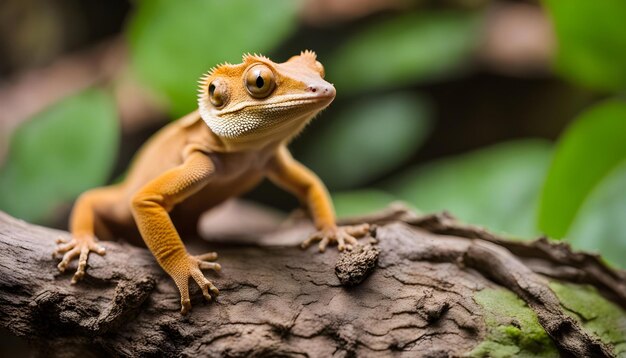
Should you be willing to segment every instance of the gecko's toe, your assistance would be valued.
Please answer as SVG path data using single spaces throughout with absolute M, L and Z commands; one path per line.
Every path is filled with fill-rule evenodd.
M 74 258 L 80 254 L 80 248 L 78 247 L 73 247 L 73 248 L 65 253 L 63 257 L 61 262 L 57 265 L 59 271 L 64 272 L 69 264 Z
M 321 232 L 316 232 L 312 234 L 309 237 L 301 243 L 300 247 L 303 249 L 305 249 L 309 247 L 313 242 L 318 241 L 323 239 Z
M 72 278 L 71 283 L 75 284 L 83 278 L 85 274 L 85 270 L 90 249 L 89 247 L 85 246 L 83 246 L 80 251 L 80 258 L 79 256 L 78 266 L 77 270 Z
M 352 236 L 357 237 L 362 237 L 370 233 L 370 225 L 366 223 L 358 225 L 350 226 L 343 227 L 345 228 L 345 232 L 352 237 Z
M 217 297 L 219 294 L 219 290 L 208 280 L 207 279 L 204 283 L 200 284 L 201 289 L 205 298 L 209 302 L 213 300 L 213 297 Z
M 71 241 L 69 242 L 59 242 L 59 246 L 54 250 L 52 254 L 53 258 L 57 256 L 59 254 L 65 253 L 75 248 L 76 247 L 76 243 L 75 241 Z M 64 257 L 66 256 L 65 254 Z
M 199 264 L 199 268 L 202 269 L 211 269 L 217 272 L 221 271 L 221 266 L 219 263 L 215 263 L 211 262 L 200 261 Z
M 181 302 L 181 313 L 182 315 L 186 315 L 190 310 L 191 308 L 191 304 L 189 299 L 182 299 Z
M 62 236 L 59 236 L 55 241 L 56 244 L 61 244 L 68 243 L 70 241 L 69 239 Z
M 219 255 L 215 252 L 209 252 L 204 254 L 198 255 L 196 255 L 195 258 L 200 261 L 213 261 L 217 260 L 218 256 Z
M 100 245 L 95 243 L 91 243 L 89 246 L 89 250 L 94 252 L 102 256 L 106 254 L 106 248 Z
M 200 262 L 198 268 L 192 268 L 190 272 L 191 276 L 201 289 L 204 297 L 209 301 L 213 301 L 212 293 L 214 297 L 219 294 L 219 290 L 215 287 L 211 281 L 207 279 L 201 271 L 199 270 L 203 268 L 203 265 L 212 265 L 211 269 L 216 269 L 214 266 L 221 268 L 219 264 L 213 263 L 204 262 Z
M 199 269 L 203 270 L 204 269 L 209 269 L 213 270 L 217 272 L 221 271 L 221 264 L 213 262 L 208 261 L 215 261 L 218 255 L 214 252 L 210 252 L 204 254 L 193 256 L 193 258 Z
M 321 240 L 318 246 L 318 249 L 320 253 L 321 253 L 325 252 L 326 248 L 328 245 L 330 241 L 330 238 L 326 236 L 324 236 Z

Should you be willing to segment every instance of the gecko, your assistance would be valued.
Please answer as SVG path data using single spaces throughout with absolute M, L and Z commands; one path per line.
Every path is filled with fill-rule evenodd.
M 333 205 L 326 187 L 314 173 L 292 157 L 287 145 L 314 117 L 334 100 L 336 93 L 335 87 L 324 79 L 325 71 L 314 52 L 306 50 L 282 63 L 276 63 L 261 55 L 245 54 L 240 64 L 223 63 L 214 67 L 200 78 L 197 110 L 167 125 L 151 137 L 137 152 L 122 183 L 86 191 L 76 200 L 69 218 L 70 239 L 59 239 L 53 255 L 64 254 L 57 268 L 62 272 L 78 257 L 78 266 L 71 283 L 76 283 L 84 277 L 90 251 L 104 256 L 106 250 L 98 241 L 114 238 L 118 228 L 129 228 L 137 232 L 160 266 L 173 280 L 180 293 L 181 313 L 186 315 L 190 311 L 189 283 L 191 278 L 201 289 L 204 297 L 211 302 L 220 292 L 201 270 L 222 270 L 215 252 L 192 256 L 183 244 L 181 230 L 196 226 L 199 215 L 230 198 L 251 190 L 265 178 L 294 195 L 307 207 L 317 230 L 301 243 L 304 248 L 317 241 L 320 253 L 330 244 L 337 244 L 338 250 L 349 250 L 358 243 L 357 239 L 369 234 L 369 224 L 338 226 Z

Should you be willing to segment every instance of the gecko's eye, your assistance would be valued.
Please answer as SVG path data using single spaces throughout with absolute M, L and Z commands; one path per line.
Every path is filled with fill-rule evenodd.
M 275 83 L 274 72 L 266 66 L 261 64 L 257 64 L 248 69 L 244 77 L 245 85 L 248 92 L 255 98 L 263 98 L 268 96 L 272 92 L 275 87 Z
M 228 98 L 227 90 L 225 85 L 222 81 L 218 80 L 214 80 L 209 84 L 208 89 L 208 93 L 210 101 L 215 108 L 220 108 L 224 106 L 227 102 Z

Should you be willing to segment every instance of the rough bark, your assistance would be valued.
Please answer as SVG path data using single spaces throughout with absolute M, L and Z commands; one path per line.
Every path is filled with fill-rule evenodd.
M 507 241 L 482 229 L 460 224 L 447 214 L 419 216 L 403 209 L 393 207 L 383 212 L 353 220 L 374 223 L 377 244 L 361 248 L 352 253 L 340 254 L 333 248 L 322 254 L 296 247 L 312 228 L 299 221 L 264 233 L 230 236 L 222 233 L 213 241 L 192 240 L 189 246 L 193 253 L 218 250 L 224 271 L 219 275 L 206 273 L 222 291 L 216 303 L 206 303 L 197 288 L 192 288 L 192 312 L 186 316 L 180 316 L 178 291 L 171 280 L 161 271 L 148 251 L 122 242 L 105 242 L 107 256 L 91 255 L 85 280 L 76 285 L 70 285 L 71 272 L 60 274 L 50 253 L 55 249 L 55 239 L 68 233 L 31 225 L 0 213 L 0 324 L 14 334 L 32 340 L 46 354 L 85 351 L 98 355 L 135 356 L 416 356 L 442 357 L 467 355 L 487 334 L 484 308 L 473 299 L 475 293 L 486 288 L 504 287 L 515 293 L 535 312 L 540 323 L 563 356 L 609 357 L 614 355 L 612 347 L 593 336 L 565 311 L 548 285 L 547 277 L 592 284 L 616 304 L 626 307 L 626 274 L 606 267 L 596 256 L 572 252 L 566 244 L 555 244 L 544 239 L 528 242 Z M 272 221 L 269 217 L 260 215 L 257 221 Z

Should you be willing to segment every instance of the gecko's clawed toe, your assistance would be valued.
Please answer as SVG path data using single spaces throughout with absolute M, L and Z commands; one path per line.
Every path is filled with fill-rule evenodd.
M 202 261 L 213 261 L 217 260 L 218 256 L 219 255 L 215 252 L 210 252 L 203 254 L 194 256 L 196 259 Z
M 364 224 L 349 226 L 345 226 L 345 231 L 353 240 L 354 238 L 355 237 L 362 237 L 370 233 L 371 228 L 369 224 L 368 223 L 364 223 Z
M 58 269 L 62 272 L 64 272 L 69 264 L 75 257 L 79 255 L 80 251 L 80 248 L 76 247 L 72 247 L 69 251 L 67 250 L 63 251 L 59 251 L 59 253 L 65 252 L 65 253 L 61 261 L 58 265 Z
M 201 280 L 196 280 L 197 283 L 201 289 L 203 295 L 206 300 L 210 302 L 213 300 L 213 295 L 216 296 L 219 294 L 219 291 L 210 281 L 203 277 Z
M 221 265 L 218 263 L 208 262 L 200 261 L 199 264 L 199 268 L 202 269 L 211 269 L 217 272 L 221 271 Z
M 55 241 L 56 244 L 61 244 L 68 243 L 70 240 L 68 238 L 61 236 L 59 236 Z
M 188 298 L 186 299 L 181 299 L 181 313 L 182 315 L 186 315 L 190 310 L 191 308 L 191 304 L 189 299 Z
M 209 252 L 204 254 L 193 256 L 197 265 L 200 270 L 209 269 L 213 270 L 217 272 L 221 271 L 221 266 L 219 263 L 211 262 L 209 261 L 215 261 L 218 257 L 217 253 L 213 252 Z
M 324 236 L 320 241 L 319 246 L 318 244 L 318 249 L 320 253 L 325 252 L 326 248 L 330 242 L 330 238 L 326 236 Z
M 211 281 L 207 280 L 201 284 L 199 283 L 200 286 L 202 291 L 205 298 L 209 302 L 213 300 L 213 297 L 217 297 L 219 294 L 219 290 L 213 285 Z

